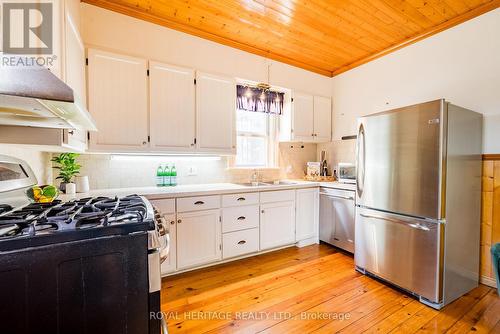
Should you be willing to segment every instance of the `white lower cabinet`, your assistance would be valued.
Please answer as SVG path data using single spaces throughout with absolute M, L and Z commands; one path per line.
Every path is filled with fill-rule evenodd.
M 318 236 L 319 216 L 319 192 L 318 188 L 309 188 L 307 189 L 298 189 L 296 192 L 296 241 L 300 241 Z
M 173 199 L 151 200 L 152 204 L 158 209 L 168 225 L 170 238 L 170 255 L 162 265 L 162 274 L 166 275 L 181 271 L 194 269 L 210 264 L 216 264 L 222 260 L 230 259 L 294 244 L 303 240 L 313 240 L 318 237 L 319 205 L 319 188 L 308 188 L 295 190 L 281 190 L 240 194 L 200 196 Z M 297 243 L 301 247 L 307 243 Z
M 251 205 L 249 206 L 235 207 L 223 209 L 222 229 L 223 233 L 224 233 L 259 227 L 259 205 Z
M 260 246 L 261 250 L 269 249 L 290 244 L 295 242 L 295 201 L 285 201 L 281 202 L 261 204 L 260 223 Z
M 238 256 L 255 252 L 259 251 L 259 231 L 258 227 L 253 229 L 245 230 L 228 233 L 223 234 L 223 258 L 225 259 Z
M 178 213 L 177 220 L 177 268 L 180 270 L 205 264 L 221 260 L 221 232 L 220 209 L 202 211 Z

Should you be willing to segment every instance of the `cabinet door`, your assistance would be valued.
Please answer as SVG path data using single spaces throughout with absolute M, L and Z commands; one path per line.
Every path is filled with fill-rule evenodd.
M 261 250 L 269 249 L 294 243 L 295 239 L 295 201 L 285 201 L 287 202 L 270 203 L 261 205 L 260 226 L 260 244 Z
M 296 241 L 317 237 L 318 235 L 319 207 L 319 191 L 316 187 L 311 189 L 300 189 L 296 191 Z
M 354 252 L 354 243 L 355 221 L 355 209 L 354 198 L 343 198 L 334 196 L 333 199 L 334 222 L 335 226 L 333 234 L 333 241 L 335 245 L 350 252 Z
M 177 242 L 177 238 L 176 219 L 175 214 L 165 214 L 163 216 L 166 221 L 168 225 L 169 231 L 169 240 L 170 238 L 169 253 L 167 259 L 162 263 L 161 268 L 161 273 L 166 274 L 174 272 L 177 268 L 176 253 Z
M 313 136 L 314 130 L 313 126 L 314 120 L 314 107 L 313 96 L 308 94 L 300 93 L 294 93 L 292 108 L 293 106 L 292 119 L 292 139 L 296 141 L 313 141 Z
M 150 62 L 150 75 L 149 79 L 150 85 L 150 124 L 151 144 L 152 150 L 176 150 L 189 151 L 194 149 L 195 144 L 195 87 L 194 82 L 195 76 L 193 69 L 180 67 L 156 62 Z
M 184 213 L 178 214 L 177 225 L 177 266 L 179 270 L 191 267 L 197 266 L 216 261 L 221 260 L 221 232 L 220 213 L 218 209 L 216 210 L 210 210 L 195 212 Z
M 85 72 L 85 48 L 80 35 L 80 25 L 79 4 L 79 0 L 66 0 L 65 17 L 65 67 L 65 81 L 74 91 L 82 104 L 86 106 L 86 95 Z
M 90 148 L 94 150 L 121 151 L 143 151 L 148 145 L 148 109 L 147 86 L 147 60 L 107 52 L 94 49 L 88 49 L 89 110 L 97 124 L 98 132 L 91 133 Z
M 327 142 L 331 141 L 331 121 L 332 123 L 331 99 L 326 97 L 314 96 L 314 140 L 317 142 Z
M 197 72 L 196 97 L 197 123 L 197 146 L 200 151 L 235 153 L 236 147 L 235 115 L 236 111 L 236 85 L 234 79 L 200 72 Z
M 64 37 L 65 59 L 64 65 L 65 81 L 74 91 L 75 97 L 86 107 L 86 90 L 85 67 L 85 48 L 80 33 L 80 2 L 77 0 L 68 0 L 65 2 L 64 19 Z M 63 130 L 63 146 L 80 151 L 84 151 L 87 146 L 87 135 L 86 131 L 75 129 Z

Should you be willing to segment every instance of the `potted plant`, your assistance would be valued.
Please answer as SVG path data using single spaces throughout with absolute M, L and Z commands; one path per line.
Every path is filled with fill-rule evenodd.
M 80 173 L 81 165 L 76 162 L 76 158 L 80 155 L 76 153 L 61 153 L 61 154 L 52 158 L 51 161 L 58 164 L 52 168 L 59 169 L 59 176 L 56 177 L 56 179 L 61 179 L 60 190 L 67 193 L 66 188 L 67 184 L 73 184 L 70 188 L 75 189 L 74 184 L 72 181 L 73 178 Z

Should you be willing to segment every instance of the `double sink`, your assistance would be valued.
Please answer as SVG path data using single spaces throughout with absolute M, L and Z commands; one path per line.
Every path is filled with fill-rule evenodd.
M 294 185 L 298 184 L 296 182 L 286 181 L 276 181 L 272 182 L 254 182 L 238 183 L 234 183 L 241 186 L 255 187 L 262 186 L 275 186 L 290 185 Z

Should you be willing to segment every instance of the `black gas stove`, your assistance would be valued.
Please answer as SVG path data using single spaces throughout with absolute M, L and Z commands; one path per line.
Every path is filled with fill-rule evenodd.
M 24 192 L 38 182 L 28 164 L 18 159 L 0 155 L 0 287 L 0 300 L 8 302 L 8 307 L 4 307 L 0 313 L 1 332 L 22 334 L 41 333 L 88 333 L 159 334 L 161 322 L 159 317 L 161 281 L 160 270 L 161 254 L 168 250 L 168 238 L 164 221 L 155 215 L 153 207 L 144 197 L 133 195 L 122 197 L 97 197 L 77 199 L 66 202 L 56 200 L 51 203 L 28 203 Z
M 112 198 L 104 197 L 84 198 L 63 203 L 58 200 L 48 203 L 34 203 L 15 209 L 7 205 L 0 205 L 0 210 L 4 211 L 0 216 L 0 251 L 10 250 L 32 246 L 39 246 L 49 244 L 117 234 L 126 234 L 138 231 L 145 231 L 154 229 L 154 223 L 149 203 L 143 197 L 136 195 L 132 195 L 120 198 Z

